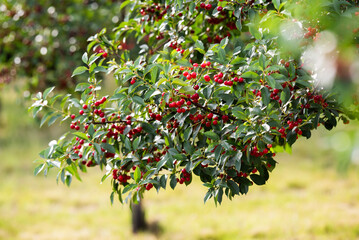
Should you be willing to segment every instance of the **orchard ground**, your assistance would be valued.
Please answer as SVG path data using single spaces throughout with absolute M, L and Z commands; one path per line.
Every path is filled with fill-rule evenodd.
M 0 227 L 0 239 L 139 239 L 317 239 L 359 239 L 359 167 L 353 166 L 343 175 L 336 170 L 337 164 L 336 154 L 326 145 L 329 139 L 334 142 L 331 136 L 344 131 L 342 126 L 329 133 L 323 128 L 319 129 L 309 141 L 303 138 L 294 147 L 292 155 L 281 153 L 277 155 L 278 166 L 266 186 L 254 186 L 247 195 L 236 198 L 232 201 L 224 200 L 221 206 L 215 207 L 213 200 L 203 205 L 203 198 L 206 190 L 197 179 L 189 187 L 181 186 L 174 191 L 169 188 L 157 194 L 154 189 L 146 193 L 144 203 L 147 219 L 152 226 L 153 233 L 146 232 L 133 236 L 131 232 L 130 209 L 117 203 L 110 205 L 109 194 L 111 186 L 109 181 L 99 184 L 102 174 L 98 168 L 90 169 L 88 174 L 82 174 L 82 183 L 74 180 L 70 188 L 55 182 L 55 170 L 47 179 L 42 176 L 33 177 L 34 161 L 38 156 L 38 152 L 46 146 L 49 140 L 57 138 L 59 131 L 55 128 L 38 130 L 38 124 L 34 123 L 23 108 L 17 104 L 14 92 L 9 87 L 1 93 L 3 108 L 1 115 L 0 140 Z

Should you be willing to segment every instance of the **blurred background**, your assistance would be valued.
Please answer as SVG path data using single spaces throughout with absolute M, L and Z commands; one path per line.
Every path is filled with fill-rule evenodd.
M 71 72 L 81 60 L 81 56 L 87 45 L 86 39 L 104 27 L 113 28 L 121 19 L 120 1 L 95 1 L 85 0 L 61 1 L 4 1 L 0 4 L 0 239 L 201 239 L 205 240 L 230 239 L 359 239 L 359 138 L 358 123 L 353 121 L 348 125 L 340 125 L 330 132 L 320 127 L 309 140 L 302 138 L 293 146 L 292 153 L 283 152 L 277 155 L 278 164 L 267 185 L 253 187 L 247 195 L 238 197 L 232 201 L 225 199 L 221 206 L 216 207 L 212 201 L 202 204 L 206 191 L 197 180 L 188 187 L 182 185 L 173 190 L 169 189 L 158 194 L 154 191 L 147 192 L 143 203 L 150 230 L 133 235 L 131 229 L 131 213 L 129 207 L 116 202 L 112 207 L 110 201 L 111 186 L 109 181 L 99 184 L 103 173 L 97 168 L 81 175 L 83 182 L 74 181 L 70 188 L 56 182 L 56 172 L 51 172 L 47 178 L 33 175 L 36 160 L 40 151 L 45 148 L 52 139 L 57 139 L 63 131 L 62 127 L 55 126 L 39 128 L 39 120 L 31 118 L 27 111 L 31 94 L 52 85 L 70 92 L 76 80 L 70 78 Z M 105 85 L 109 91 L 115 84 L 109 79 Z

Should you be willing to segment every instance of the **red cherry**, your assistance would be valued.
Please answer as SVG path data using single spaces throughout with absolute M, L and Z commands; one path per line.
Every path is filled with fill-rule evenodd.
M 208 82 L 211 80 L 209 75 L 205 75 L 204 78 L 205 81 Z
M 83 107 L 83 109 L 87 109 L 88 107 L 88 105 L 84 104 Z
M 205 6 L 206 10 L 210 10 L 212 7 L 212 5 L 210 4 L 208 4 Z
M 81 109 L 79 112 L 80 115 L 83 115 L 84 113 L 83 109 L 82 111 Z
M 219 6 L 217 7 L 217 11 L 222 11 L 223 9 L 223 7 Z
M 217 76 L 219 77 L 217 78 L 222 78 L 223 77 L 223 73 L 221 72 L 220 73 L 219 72 Z
M 229 119 L 230 118 L 226 115 L 223 115 L 222 118 L 223 122 L 227 122 Z
M 134 79 L 133 78 L 130 82 L 131 85 L 135 84 L 136 80 Z
M 152 183 L 148 183 L 146 186 L 146 190 L 150 190 L 153 186 L 153 184 Z
M 69 116 L 71 117 L 69 118 L 74 119 L 75 118 L 75 114 L 73 114 Z
M 157 114 L 155 118 L 157 119 L 155 120 L 161 121 L 162 120 L 162 116 L 159 114 Z
M 189 73 L 186 71 L 184 73 L 183 71 L 183 76 L 187 77 Z
M 108 98 L 104 97 L 99 101 L 102 103 L 104 103 L 107 99 Z
M 213 120 L 213 125 L 217 125 L 218 123 L 218 121 L 217 120 Z
M 193 78 L 193 79 L 197 77 L 197 76 L 196 72 L 192 72 L 191 74 L 191 78 Z
M 199 88 L 198 84 L 197 86 L 196 84 L 193 88 L 195 89 L 193 90 L 198 90 Z

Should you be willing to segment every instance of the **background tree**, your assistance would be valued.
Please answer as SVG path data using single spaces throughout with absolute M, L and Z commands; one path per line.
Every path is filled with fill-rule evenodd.
M 11 81 L 18 77 L 25 76 L 28 80 L 26 89 L 32 90 L 43 90 L 49 86 L 56 86 L 61 89 L 69 89 L 73 87 L 76 82 L 75 78 L 71 78 L 71 73 L 81 59 L 81 52 L 86 51 L 87 43 L 87 38 L 105 27 L 112 27 L 121 20 L 123 16 L 120 6 L 122 1 L 111 0 L 91 1 L 93 0 L 55 1 L 48 1 L 42 0 L 38 1 L 26 0 L 15 1 L 7 0 L 0 3 L 0 72 L 0 85 Z

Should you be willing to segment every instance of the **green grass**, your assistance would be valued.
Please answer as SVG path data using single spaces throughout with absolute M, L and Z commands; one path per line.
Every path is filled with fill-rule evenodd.
M 2 122 L 0 129 L 0 214 L 0 239 L 167 239 L 196 239 L 200 240 L 233 239 L 313 239 L 318 240 L 359 239 L 359 176 L 358 167 L 352 165 L 345 175 L 338 173 L 336 169 L 337 163 L 334 152 L 321 146 L 327 143 L 327 138 L 319 137 L 326 131 L 320 130 L 309 140 L 302 139 L 294 147 L 292 155 L 284 153 L 278 154 L 279 164 L 272 174 L 267 185 L 252 187 L 247 195 L 238 197 L 232 201 L 224 200 L 221 206 L 216 207 L 212 201 L 203 205 L 203 199 L 206 189 L 197 181 L 187 187 L 181 185 L 175 190 L 168 189 L 157 194 L 154 190 L 146 193 L 144 203 L 147 221 L 160 229 L 156 234 L 149 232 L 132 235 L 129 206 L 116 203 L 111 207 L 109 199 L 110 183 L 99 184 L 102 173 L 96 168 L 82 175 L 83 182 L 74 181 L 70 188 L 55 182 L 56 173 L 52 173 L 46 178 L 42 176 L 33 176 L 34 161 L 38 156 L 38 152 L 45 147 L 48 141 L 56 137 L 61 129 L 56 128 L 40 129 L 28 116 L 24 109 L 15 103 L 16 98 L 8 88 L 3 94 L 4 106 L 1 118 Z

